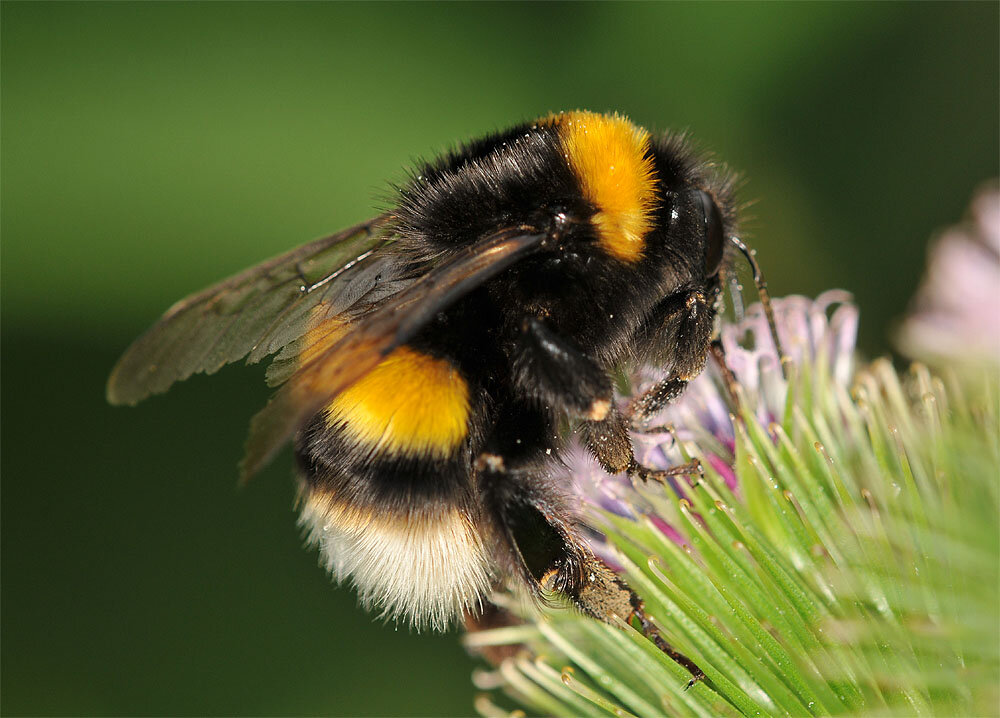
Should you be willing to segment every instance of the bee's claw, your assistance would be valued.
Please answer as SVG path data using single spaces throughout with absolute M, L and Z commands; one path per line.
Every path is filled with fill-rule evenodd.
M 638 620 L 643 633 L 649 639 L 664 653 L 677 663 L 688 670 L 692 676 L 683 690 L 687 691 L 697 683 L 705 679 L 705 674 L 690 658 L 676 650 L 664 639 L 641 606 L 635 608 L 629 620 L 633 618 Z
M 698 673 L 694 674 L 688 682 L 683 690 L 686 692 L 692 688 L 696 683 L 700 682 L 705 679 L 705 674 L 700 671 Z

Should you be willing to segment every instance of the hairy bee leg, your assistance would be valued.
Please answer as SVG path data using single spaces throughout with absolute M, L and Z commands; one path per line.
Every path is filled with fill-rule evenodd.
M 670 658 L 690 672 L 692 676 L 686 689 L 706 677 L 697 664 L 666 641 L 645 611 L 642 602 L 625 581 L 591 552 L 577 534 L 567 506 L 551 500 L 552 492 L 539 492 L 536 486 L 545 479 L 530 469 L 510 469 L 498 455 L 482 455 L 476 462 L 478 478 L 493 515 L 499 522 L 499 532 L 508 560 L 536 596 L 542 597 L 546 592 L 560 594 L 569 599 L 580 612 L 610 625 L 617 625 L 617 619 L 637 623 L 640 631 Z
M 606 372 L 595 362 L 535 317 L 528 317 L 523 321 L 520 347 L 514 363 L 515 381 L 550 404 L 561 407 L 574 417 L 589 420 L 603 420 L 612 408 L 613 389 L 611 381 Z
M 688 690 L 696 684 L 706 678 L 705 674 L 695 662 L 684 654 L 674 649 L 672 645 L 662 637 L 657 628 L 652 623 L 642 609 L 635 611 L 629 621 L 634 617 L 638 622 L 643 635 L 650 639 L 659 649 L 677 663 L 686 669 L 692 674 L 692 678 L 687 683 L 684 690 Z
M 635 458 L 629 431 L 629 423 L 617 410 L 612 409 L 604 420 L 599 422 L 583 422 L 579 430 L 587 447 L 605 470 L 612 474 L 625 472 L 631 481 L 644 483 L 651 480 L 664 483 L 672 476 L 700 474 L 701 470 L 700 464 L 697 460 L 678 466 L 665 469 L 656 469 L 640 463 Z
M 703 469 L 698 459 L 693 459 L 689 462 L 666 469 L 654 469 L 635 462 L 628 468 L 628 475 L 633 482 L 638 481 L 646 482 L 651 480 L 666 484 L 667 478 L 679 476 L 703 476 Z
M 641 432 L 649 430 L 643 426 L 644 421 L 653 416 L 682 395 L 690 381 L 700 374 L 706 365 L 711 345 L 715 313 L 704 293 L 699 290 L 670 296 L 659 304 L 654 313 L 653 328 L 648 330 L 658 340 L 665 361 L 670 361 L 670 374 L 631 401 L 625 413 L 633 430 Z
M 522 346 L 515 362 L 515 375 L 519 383 L 541 395 L 547 402 L 563 408 L 573 417 L 582 419 L 580 430 L 586 445 L 601 465 L 611 474 L 627 472 L 632 481 L 664 481 L 671 476 L 695 473 L 696 466 L 686 465 L 674 469 L 660 470 L 645 466 L 636 461 L 629 433 L 629 425 L 613 405 L 611 380 L 597 363 L 582 353 L 535 317 L 524 319 L 522 327 Z
M 642 422 L 657 413 L 682 395 L 687 386 L 688 381 L 667 377 L 654 385 L 630 402 L 625 412 L 630 421 L 630 428 L 637 433 L 650 434 L 669 432 L 673 428 L 667 425 L 648 426 Z M 720 340 L 714 340 L 709 343 L 708 351 L 719 370 L 722 376 L 730 409 L 736 412 L 740 406 L 736 389 L 737 383 L 735 376 L 725 361 L 725 353 Z
M 644 609 L 643 603 L 625 581 L 599 559 L 591 555 L 584 568 L 583 584 L 578 587 L 569 586 L 565 591 L 580 611 L 614 626 L 616 616 L 631 624 L 634 619 L 643 635 L 654 643 L 661 651 L 690 672 L 692 676 L 686 686 L 686 690 L 705 678 L 705 674 L 696 663 L 665 640 Z
M 738 384 L 734 374 L 726 362 L 725 357 L 725 352 L 721 342 L 717 339 L 712 341 L 710 348 L 711 354 L 723 378 L 730 404 L 730 408 L 734 413 L 738 414 L 740 405 L 737 389 Z
M 689 381 L 669 376 L 655 384 L 629 403 L 625 413 L 630 422 L 632 429 L 641 432 L 649 431 L 650 427 L 643 427 L 642 421 L 654 415 L 681 396 L 686 388 Z

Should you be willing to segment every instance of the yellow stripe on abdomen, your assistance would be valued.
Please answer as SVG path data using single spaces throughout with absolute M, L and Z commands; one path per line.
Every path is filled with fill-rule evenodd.
M 328 425 L 339 427 L 349 439 L 394 453 L 410 455 L 427 455 L 444 458 L 452 454 L 467 437 L 470 410 L 468 383 L 449 361 L 431 356 L 404 346 L 393 351 L 375 369 L 336 397 L 326 408 Z

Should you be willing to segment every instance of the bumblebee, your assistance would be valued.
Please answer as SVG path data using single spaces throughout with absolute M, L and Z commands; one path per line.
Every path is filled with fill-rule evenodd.
M 106 394 L 112 404 L 133 404 L 197 372 L 213 373 L 226 363 L 275 355 L 266 375 L 278 390 L 253 421 L 241 473 L 246 480 L 292 439 L 301 491 L 301 522 L 335 578 L 354 583 L 363 603 L 419 627 L 444 628 L 465 614 L 475 614 L 496 587 L 521 586 L 537 597 L 565 596 L 583 613 L 605 622 L 627 619 L 692 674 L 692 684 L 704 673 L 663 639 L 628 585 L 588 549 L 558 468 L 570 425 L 606 471 L 646 482 L 693 470 L 688 466 L 656 471 L 635 460 L 629 431 L 678 396 L 707 363 L 721 290 L 720 269 L 737 234 L 731 183 L 711 171 L 678 136 L 655 137 L 620 115 L 575 111 L 550 116 L 478 139 L 417 168 L 386 213 L 276 257 L 177 303 L 125 352 L 110 376 Z M 618 367 L 654 363 L 667 377 L 621 412 L 615 405 L 612 376 Z

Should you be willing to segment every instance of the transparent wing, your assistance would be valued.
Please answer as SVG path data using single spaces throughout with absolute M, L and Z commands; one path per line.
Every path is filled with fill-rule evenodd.
M 372 289 L 379 279 L 377 249 L 393 240 L 380 230 L 386 218 L 378 217 L 343 231 L 317 240 L 251 268 L 178 302 L 128 348 L 112 371 L 107 384 L 107 398 L 111 404 L 134 404 L 153 394 L 162 393 L 174 383 L 198 372 L 213 373 L 224 365 L 245 357 L 249 364 L 275 352 L 303 334 L 313 308 L 322 302 L 333 310 L 343 309 Z
M 547 234 L 530 234 L 523 228 L 510 228 L 495 233 L 449 257 L 403 288 L 380 301 L 367 312 L 346 326 L 346 331 L 318 350 L 313 347 L 301 347 L 299 356 L 309 358 L 280 377 L 287 379 L 264 409 L 252 419 L 246 455 L 241 466 L 241 478 L 246 480 L 266 464 L 294 432 L 332 400 L 335 396 L 369 372 L 394 349 L 411 339 L 421 327 L 463 295 L 486 281 L 518 260 L 542 247 Z

